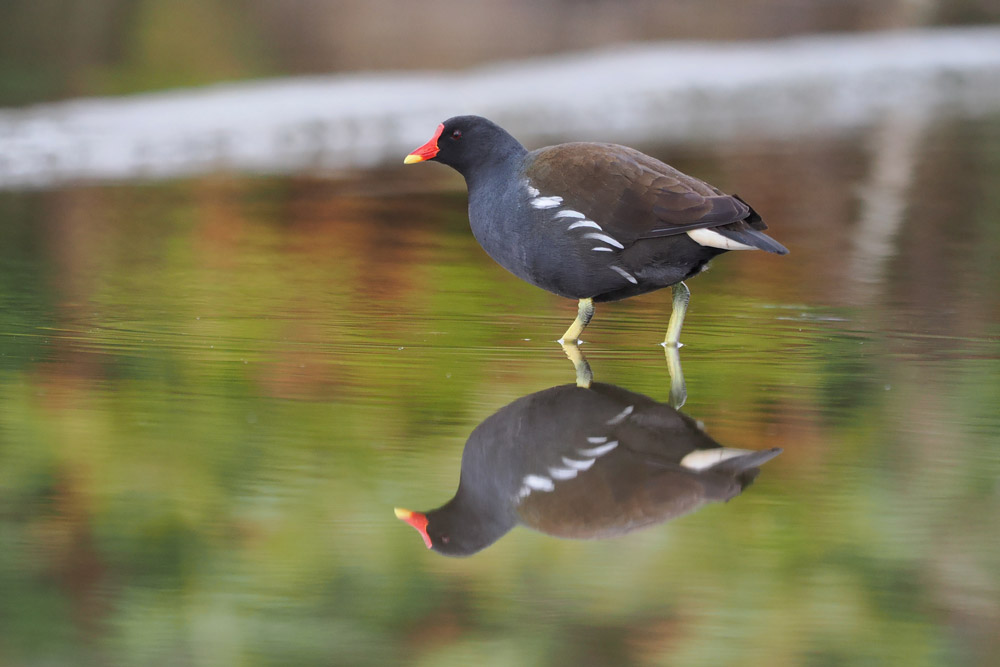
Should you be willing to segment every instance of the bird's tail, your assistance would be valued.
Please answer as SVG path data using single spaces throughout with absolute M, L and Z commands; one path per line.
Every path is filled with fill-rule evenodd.
M 682 458 L 681 465 L 692 470 L 703 471 L 709 471 L 729 476 L 739 481 L 741 489 L 749 486 L 759 473 L 759 467 L 779 455 L 783 450 L 777 447 L 765 450 L 756 451 L 726 447 L 696 450 Z
M 747 217 L 738 222 L 714 228 L 712 230 L 734 242 L 780 255 L 788 254 L 788 249 L 762 231 L 768 228 L 759 214 L 737 194 L 732 196 L 750 209 Z
M 739 482 L 741 490 L 752 484 L 760 471 L 760 466 L 779 455 L 784 450 L 776 447 L 770 449 L 753 452 L 745 455 L 729 459 L 713 467 L 712 470 L 730 475 Z
M 754 229 L 745 223 L 741 222 L 715 228 L 711 230 L 730 240 L 743 245 L 781 255 L 788 254 L 788 250 L 781 244 L 761 231 Z

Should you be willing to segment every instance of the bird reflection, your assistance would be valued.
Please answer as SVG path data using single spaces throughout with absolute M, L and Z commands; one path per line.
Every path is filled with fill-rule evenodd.
M 760 466 L 782 452 L 780 448 L 756 451 L 722 447 L 704 432 L 698 421 L 646 396 L 611 385 L 592 382 L 588 388 L 571 385 L 557 386 L 517 399 L 482 422 L 470 435 L 463 453 L 459 486 L 453 498 L 439 508 L 422 513 L 396 509 L 396 515 L 419 531 L 427 547 L 449 556 L 467 556 L 486 548 L 519 524 L 557 537 L 587 539 L 615 537 L 686 514 L 711 501 L 726 501 L 740 494 L 758 475 Z
M 663 344 L 667 366 L 671 382 L 668 403 L 675 408 L 681 408 L 686 401 L 686 387 L 679 355 L 679 344 Z M 576 377 L 576 386 L 583 388 L 589 388 L 593 381 L 593 373 L 589 364 L 576 342 L 559 341 L 564 353 L 574 366 Z
M 670 375 L 670 397 L 667 402 L 673 407 L 680 408 L 687 400 L 687 386 L 684 382 L 684 372 L 681 366 L 680 345 L 663 343 L 663 352 L 667 360 L 667 371 Z M 573 363 L 573 368 L 576 372 L 576 386 L 585 389 L 589 388 L 594 379 L 594 372 L 590 369 L 590 365 L 576 341 L 567 342 L 561 340 L 559 342 L 568 359 Z

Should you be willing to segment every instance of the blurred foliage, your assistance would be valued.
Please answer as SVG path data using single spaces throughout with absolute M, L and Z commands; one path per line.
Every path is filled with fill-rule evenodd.
M 519 0 L 503 3 L 475 3 L 458 9 L 452 0 L 4 0 L 0 5 L 0 107 L 78 96 L 120 94 L 267 76 L 392 69 L 455 68 L 501 59 L 515 59 L 638 41 L 694 39 L 723 40 L 763 39 L 810 33 L 859 31 L 933 25 L 1000 22 L 998 4 L 989 0 L 745 0 L 720 4 L 686 0 L 665 3 L 652 0 L 590 0 L 583 5 L 565 0 Z
M 622 540 L 568 543 L 519 529 L 471 560 L 449 560 L 429 552 L 391 514 L 392 505 L 432 508 L 453 494 L 463 440 L 482 419 L 518 396 L 572 380 L 572 368 L 552 341 L 573 316 L 574 306 L 520 282 L 493 265 L 472 240 L 454 176 L 432 166 L 358 175 L 339 181 L 208 178 L 168 184 L 0 193 L 0 664 L 673 664 L 984 664 L 1000 650 L 1000 546 L 994 526 L 1000 503 L 998 320 L 1000 121 L 931 127 L 923 135 L 906 217 L 882 281 L 863 285 L 865 302 L 844 298 L 856 188 L 863 184 L 869 139 L 800 141 L 792 147 L 754 143 L 677 149 L 672 163 L 746 195 L 792 252 L 788 258 L 732 253 L 695 281 L 682 354 L 690 398 L 684 409 L 725 446 L 786 448 L 742 498 Z M 599 308 L 585 348 L 598 379 L 664 400 L 670 386 L 659 347 L 671 297 L 663 292 Z

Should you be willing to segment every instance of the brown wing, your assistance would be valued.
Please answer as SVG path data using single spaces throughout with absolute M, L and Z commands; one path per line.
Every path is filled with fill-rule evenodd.
M 580 211 L 609 231 L 623 243 L 632 243 L 639 239 L 675 235 L 694 229 L 720 226 L 751 218 L 759 219 L 749 206 L 737 197 L 727 195 L 707 183 L 687 175 L 662 162 L 633 149 L 613 144 L 569 143 L 538 150 L 526 173 L 530 184 L 544 196 L 561 196 L 563 207 Z
M 706 503 L 705 488 L 698 475 L 677 466 L 657 468 L 634 465 L 608 465 L 602 460 L 590 470 L 571 480 L 560 482 L 552 492 L 532 493 L 517 509 L 524 525 L 551 535 L 579 539 L 606 538 L 616 536 L 687 514 Z

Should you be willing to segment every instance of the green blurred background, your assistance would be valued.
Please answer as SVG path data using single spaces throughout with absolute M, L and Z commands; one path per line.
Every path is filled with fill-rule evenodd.
M 574 305 L 518 281 L 493 264 L 470 237 L 462 181 L 439 165 L 349 171 L 337 177 L 205 175 L 182 180 L 0 191 L 0 665 L 248 665 L 281 664 L 692 665 L 984 665 L 1000 651 L 1000 412 L 1000 114 L 973 119 L 936 115 L 796 138 L 665 144 L 652 136 L 641 148 L 752 202 L 792 254 L 730 253 L 694 281 L 682 353 L 689 397 L 684 409 L 724 446 L 785 449 L 743 496 L 651 530 L 608 542 L 568 542 L 518 529 L 473 559 L 453 560 L 431 553 L 390 511 L 396 505 L 428 510 L 452 497 L 463 443 L 477 423 L 517 397 L 574 379 L 572 367 L 552 341 L 574 316 Z M 447 3 L 41 1 L 0 4 L 0 103 L 11 106 L 83 95 L 114 94 L 261 76 L 466 65 L 641 39 L 752 39 L 824 31 L 998 20 L 993 3 L 730 2 L 725 12 L 696 3 L 526 2 L 503 6 Z M 666 401 L 670 382 L 659 346 L 670 307 L 668 291 L 599 308 L 584 347 L 597 378 Z

